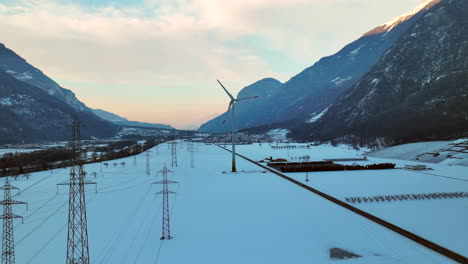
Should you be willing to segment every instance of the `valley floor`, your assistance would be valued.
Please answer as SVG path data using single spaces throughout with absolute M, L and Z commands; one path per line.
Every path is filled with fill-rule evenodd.
M 86 164 L 89 179 L 98 182 L 98 193 L 92 186 L 86 187 L 90 254 L 92 263 L 182 263 L 337 263 L 330 256 L 330 248 L 340 248 L 361 256 L 361 258 L 344 260 L 339 263 L 454 263 L 448 259 L 378 225 L 325 200 L 271 173 L 266 173 L 254 164 L 237 158 L 239 173 L 222 173 L 230 169 L 230 153 L 214 145 L 196 144 L 198 150 L 194 154 L 195 168 L 191 168 L 190 154 L 185 143 L 177 146 L 178 167 L 171 167 L 171 152 L 166 143 L 151 149 L 150 164 L 151 176 L 146 175 L 145 153 L 138 155 L 134 167 L 132 157 L 114 161 L 118 164 L 123 161 L 128 165 L 100 169 L 100 164 Z M 14 206 L 14 213 L 25 216 L 24 224 L 15 222 L 16 263 L 61 263 L 65 262 L 67 227 L 68 191 L 64 185 L 56 195 L 56 184 L 68 180 L 69 169 L 51 171 L 34 173 L 29 180 L 19 178 L 11 183 L 22 189 L 21 195 L 13 198 L 30 203 L 28 212 L 20 206 Z M 434 165 L 433 174 L 458 178 L 452 179 L 402 170 L 310 173 L 309 184 L 340 199 L 350 196 L 420 192 L 468 191 L 468 167 Z M 468 252 L 468 228 L 466 221 L 468 214 L 466 199 L 415 201 L 356 205 L 362 209 L 377 215 L 466 256 Z M 253 159 L 262 159 L 269 156 L 280 157 L 309 155 L 314 159 L 358 156 L 363 153 L 341 147 L 320 146 L 312 149 L 274 150 L 268 144 L 239 146 L 239 152 Z M 169 174 L 169 179 L 180 182 L 169 187 L 177 193 L 171 197 L 171 232 L 174 239 L 161 241 L 161 197 L 155 194 L 162 186 L 150 184 L 161 179 L 162 175 L 157 173 L 165 163 L 175 172 Z M 305 173 L 287 175 L 305 182 Z M 89 177 L 94 171 L 98 174 L 97 178 Z M 384 160 L 371 158 L 371 162 Z

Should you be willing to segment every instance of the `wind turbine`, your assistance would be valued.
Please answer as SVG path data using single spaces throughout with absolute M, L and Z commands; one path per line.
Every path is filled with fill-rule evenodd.
M 223 89 L 227 94 L 231 100 L 229 104 L 228 108 L 225 114 L 226 115 L 227 115 L 230 109 L 232 109 L 232 131 L 231 135 L 232 147 L 232 172 L 236 172 L 236 163 L 235 156 L 236 158 L 235 149 L 235 105 L 237 102 L 245 100 L 250 99 L 258 98 L 258 96 L 247 97 L 239 98 L 234 98 L 223 85 L 218 79 L 217 81 Z M 223 121 L 223 125 L 226 121 L 226 116 Z

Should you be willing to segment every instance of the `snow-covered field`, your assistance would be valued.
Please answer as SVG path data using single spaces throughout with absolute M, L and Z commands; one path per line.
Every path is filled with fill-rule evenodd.
M 468 192 L 468 167 L 462 166 L 450 166 L 442 164 L 429 164 L 433 170 L 423 171 L 412 171 L 400 169 L 390 170 L 384 170 L 321 172 L 309 172 L 309 182 L 306 182 L 306 173 L 285 173 L 293 178 L 344 201 L 346 197 L 364 197 L 384 195 L 415 194 L 449 192 Z M 407 201 L 376 203 L 357 203 L 352 205 L 377 216 L 459 253 L 468 256 L 468 225 L 464 222 L 468 217 L 468 199 L 448 199 L 442 200 Z M 274 149 L 262 144 L 262 146 L 252 145 L 238 146 L 238 152 L 258 160 L 267 157 L 280 158 L 295 157 L 309 155 L 315 160 L 338 158 L 361 158 L 365 150 L 357 151 L 346 146 L 341 146 L 334 148 L 326 145 L 314 147 L 310 149 Z M 389 162 L 394 163 L 401 168 L 406 164 L 428 164 L 425 163 L 390 159 L 371 158 L 367 161 L 351 162 L 346 163 L 368 164 Z
M 178 147 L 178 167 L 170 167 L 171 158 L 170 151 L 164 144 L 151 151 L 151 176 L 145 174 L 145 152 L 137 156 L 137 165 L 133 167 L 133 157 L 117 160 L 116 164 L 125 161 L 126 166 L 104 168 L 101 175 L 99 164 L 86 165 L 85 169 L 88 173 L 97 172 L 99 176 L 94 179 L 98 184 L 98 193 L 88 186 L 87 201 L 90 254 L 92 263 L 227 263 L 373 263 L 454 263 L 448 259 L 378 225 L 327 201 L 271 173 L 262 173 L 258 167 L 238 158 L 238 169 L 248 172 L 234 174 L 221 172 L 230 170 L 230 153 L 214 145 L 198 144 L 198 150 L 195 154 L 195 168 L 190 168 L 190 153 Z M 21 178 L 11 183 L 22 189 L 22 193 L 13 199 L 29 202 L 29 212 L 19 206 L 14 206 L 14 213 L 25 216 L 25 224 L 15 222 L 16 263 L 61 263 L 65 262 L 67 229 L 68 189 L 63 185 L 56 194 L 56 184 L 67 180 L 69 172 L 67 168 L 53 171 L 34 173 L 29 180 Z M 442 243 L 467 256 L 468 214 L 466 201 L 443 200 L 372 205 L 368 205 L 363 209 L 390 217 L 398 224 Z M 311 185 L 340 197 L 374 192 L 403 193 L 409 191 L 467 191 L 467 182 L 397 170 L 382 173 L 311 173 Z M 171 229 L 174 239 L 161 241 L 161 197 L 154 195 L 162 186 L 150 184 L 162 178 L 156 171 L 162 169 L 165 162 L 173 172 L 168 177 L 180 183 L 169 186 L 177 194 L 171 196 Z M 357 151 L 323 146 L 312 153 L 308 150 L 290 150 L 290 155 L 301 155 L 300 151 L 308 152 L 314 160 L 322 156 L 331 158 L 355 156 Z M 272 150 L 267 144 L 239 146 L 239 151 L 252 158 L 287 155 L 286 150 Z M 336 261 L 330 259 L 329 249 L 338 247 L 362 256 L 362 258 Z M 444 173 L 467 179 L 456 167 L 450 167 L 451 171 L 437 168 L 430 173 Z M 452 212 L 461 209 L 457 216 Z
M 468 139 L 460 139 L 453 141 L 445 141 L 423 142 L 405 144 L 386 148 L 369 153 L 369 156 L 381 158 L 385 158 L 407 160 L 426 162 L 433 163 L 438 163 L 446 165 L 457 165 L 468 166 Z
M 41 149 L 0 149 L 0 157 L 4 155 L 5 154 L 9 153 L 13 154 L 18 153 L 26 153 L 33 152 Z

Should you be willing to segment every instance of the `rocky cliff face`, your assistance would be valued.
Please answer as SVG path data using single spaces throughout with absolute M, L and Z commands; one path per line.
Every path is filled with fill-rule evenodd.
M 413 24 L 381 58 L 373 68 L 335 102 L 323 117 L 312 124 L 304 124 L 295 128 L 293 134 L 301 138 L 330 139 L 345 136 L 357 136 L 363 138 L 371 138 L 386 137 L 398 142 L 446 137 L 461 135 L 468 130 L 468 22 L 468 0 L 444 0 L 439 1 Z

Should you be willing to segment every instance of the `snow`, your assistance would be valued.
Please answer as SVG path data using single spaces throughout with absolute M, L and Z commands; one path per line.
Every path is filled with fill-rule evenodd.
M 415 15 L 420 12 L 427 7 L 432 3 L 435 3 L 441 1 L 439 0 L 427 0 L 425 1 L 424 1 L 410 12 L 400 16 L 396 17 L 384 24 L 383 23 L 384 29 L 384 30 L 388 32 L 401 23 L 408 20 Z
M 403 169 L 370 171 L 324 172 L 317 172 L 309 173 L 309 182 L 305 181 L 306 173 L 286 173 L 291 177 L 344 201 L 346 197 L 427 193 L 444 192 L 466 192 L 468 188 L 468 167 L 456 166 L 448 166 L 444 164 L 429 164 L 433 170 L 421 172 L 402 170 Z M 363 210 L 382 218 L 419 235 L 466 256 L 468 252 L 467 242 L 468 228 L 464 221 L 468 216 L 468 212 L 465 199 L 435 200 L 378 203 L 370 203 L 352 204 Z M 365 150 L 357 151 L 349 147 L 341 146 L 334 148 L 326 145 L 314 147 L 310 149 L 270 149 L 266 147 L 259 148 L 254 145 L 238 147 L 238 152 L 246 154 L 258 160 L 271 156 L 275 158 L 285 158 L 292 161 L 297 161 L 293 158 L 310 154 L 313 160 L 318 160 L 334 158 L 359 158 L 366 154 Z M 350 163 L 367 164 L 390 162 L 396 164 L 398 168 L 402 168 L 406 164 L 428 164 L 425 163 L 384 158 L 368 158 L 368 161 L 352 162 Z
M 320 119 L 325 113 L 326 115 L 326 113 L 330 107 L 330 106 L 328 107 L 321 112 L 315 115 L 314 115 L 305 122 L 307 123 L 313 123 Z
M 446 165 L 455 165 L 468 166 L 468 139 L 461 139 L 453 141 L 443 141 L 423 142 L 413 143 L 395 146 L 379 150 L 369 153 L 370 156 L 381 158 L 399 159 L 404 160 L 419 161 L 433 163 L 438 163 Z
M 11 149 L 7 148 L 5 149 L 0 149 L 0 157 L 7 153 L 13 153 L 11 154 L 18 153 L 25 153 L 37 151 L 42 149 L 35 148 L 29 149 Z
M 145 174 L 146 152 L 137 156 L 137 166 L 133 167 L 133 157 L 112 161 L 117 163 L 126 162 L 126 166 L 103 168 L 103 174 L 99 173 L 99 163 L 84 166 L 89 175 L 98 171 L 99 177 L 89 179 L 97 181 L 99 190 L 96 194 L 91 186 L 87 188 L 87 203 L 90 257 L 92 263 L 261 263 L 337 263 L 329 259 L 329 248 L 338 247 L 363 256 L 345 263 L 454 263 L 448 259 L 378 225 L 327 201 L 271 173 L 261 173 L 258 167 L 242 159 L 237 159 L 238 169 L 249 173 L 221 173 L 230 169 L 230 153 L 216 146 L 195 143 L 199 149 L 195 154 L 195 168 L 190 168 L 190 153 L 178 147 L 178 167 L 168 167 L 175 172 L 169 174 L 169 179 L 180 182 L 169 187 L 177 193 L 170 198 L 172 240 L 159 241 L 161 229 L 161 197 L 153 194 L 162 188 L 151 183 L 161 179 L 161 175 L 154 173 L 172 160 L 167 144 L 151 149 L 151 177 Z M 20 206 L 14 206 L 14 213 L 25 216 L 23 225 L 15 221 L 16 263 L 64 263 L 66 250 L 68 193 L 64 185 L 57 196 L 55 184 L 67 180 L 69 169 L 51 171 L 34 173 L 29 180 L 21 178 L 11 183 L 22 189 L 22 194 L 13 199 L 29 202 L 30 210 L 26 211 Z M 455 186 L 447 179 L 402 171 L 368 173 L 313 173 L 311 184 L 339 197 L 365 192 L 378 191 L 397 192 L 438 189 L 450 190 L 465 187 L 466 183 L 457 181 Z M 460 242 L 459 238 L 467 236 L 468 227 L 460 221 L 467 218 L 466 206 L 458 214 L 459 218 L 453 218 L 453 210 L 460 209 L 462 202 L 441 200 L 437 203 L 423 201 L 412 208 L 403 204 L 381 205 L 366 210 L 384 214 L 408 228 L 419 228 L 421 234 L 446 242 L 446 237 L 453 236 L 453 242 L 447 245 L 467 255 L 466 239 Z M 273 150 L 269 145 L 239 145 L 239 151 L 253 158 L 290 153 L 297 156 L 307 152 L 315 158 L 360 156 L 364 153 L 344 146 L 335 148 L 328 145 L 318 146 L 311 149 Z M 451 224 L 434 231 L 428 231 L 436 222 Z M 424 222 L 419 226 L 414 224 L 416 220 Z M 443 173 L 444 166 L 436 173 Z M 425 179 L 429 182 L 420 184 Z M 431 217 L 426 216 L 431 210 Z
M 14 101 L 13 102 L 12 98 L 8 98 L 9 97 L 5 98 L 0 98 L 0 105 L 13 105 Z
M 365 46 L 363 45 L 359 46 L 359 47 L 355 49 L 350 52 L 350 55 L 355 56 L 359 53 L 360 49 L 361 49 Z
M 339 86 L 343 84 L 343 83 L 352 79 L 352 78 L 353 77 L 349 76 L 342 78 L 338 76 L 339 77 L 337 77 L 330 82 L 333 83 L 337 86 Z
M 282 141 L 287 139 L 287 135 L 290 131 L 287 129 L 273 129 L 266 133 L 272 140 L 277 141 Z
M 20 80 L 24 80 L 31 79 L 33 78 L 31 74 L 28 72 L 24 72 L 16 76 L 15 77 Z

